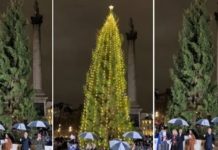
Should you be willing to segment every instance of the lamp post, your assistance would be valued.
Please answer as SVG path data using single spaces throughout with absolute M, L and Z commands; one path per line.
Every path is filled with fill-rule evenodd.
M 57 131 L 58 132 L 58 136 L 60 136 L 60 133 L 61 129 L 59 127 Z
M 159 116 L 159 112 L 157 110 L 155 113 L 155 118 L 158 118 Z
M 71 127 L 70 125 L 68 130 L 70 134 L 72 131 L 72 126 Z
M 58 131 L 58 136 L 60 136 L 61 128 L 61 124 L 59 124 Z

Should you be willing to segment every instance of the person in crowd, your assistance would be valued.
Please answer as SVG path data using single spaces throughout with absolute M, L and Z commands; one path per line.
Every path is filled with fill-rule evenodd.
M 12 143 L 11 139 L 7 133 L 5 135 L 4 143 L 2 149 L 3 150 L 11 150 L 12 148 Z
M 212 129 L 210 128 L 209 127 L 205 136 L 204 134 L 205 140 L 205 150 L 212 150 L 214 146 L 215 138 L 213 132 L 212 134 Z
M 76 142 L 76 138 L 72 133 L 69 138 L 70 138 L 69 142 L 67 144 L 68 150 L 77 150 L 78 148 L 78 144 Z
M 178 150 L 183 150 L 183 148 L 184 136 L 183 131 L 180 127 L 178 137 Z
M 131 150 L 136 150 L 136 145 L 134 141 L 131 146 Z
M 156 150 L 158 150 L 159 144 L 161 144 L 160 132 L 157 132 L 157 129 L 155 127 L 155 134 L 156 132 L 155 137 L 157 139 L 156 146 Z M 162 126 L 161 129 L 162 131 Z
M 78 145 L 77 144 L 74 140 L 70 140 L 67 145 L 68 146 L 68 150 L 77 150 L 78 149 Z
M 35 146 L 35 150 L 45 150 L 45 141 L 42 137 L 41 133 L 39 133 L 38 132 L 37 137 L 33 143 Z
M 52 140 L 51 136 L 47 136 L 44 138 L 46 138 L 45 142 L 46 140 L 46 144 L 44 145 L 51 146 L 52 146 Z
M 95 143 L 92 143 L 92 150 L 97 150 L 97 148 Z
M 24 132 L 24 135 L 22 139 L 21 140 L 21 150 L 30 150 L 31 146 L 31 141 L 29 137 L 28 138 L 28 133 L 26 132 Z
M 71 142 L 73 140 L 75 143 L 76 137 L 72 134 L 71 133 L 70 138 Z
M 178 150 L 178 133 L 176 129 L 173 129 L 172 134 L 171 141 L 172 145 L 171 146 L 171 150 Z
M 194 135 L 192 130 L 190 128 L 189 132 L 188 145 L 188 150 L 195 150 L 194 148 L 195 142 L 196 144 L 196 139 L 195 135 Z
M 167 141 L 169 138 L 169 134 L 167 132 L 167 127 L 163 126 L 165 127 L 160 128 L 162 129 L 159 134 L 160 144 L 158 144 L 158 150 L 169 150 L 169 143 L 168 145 Z
M 90 143 L 89 142 L 86 146 L 85 150 L 91 150 L 92 148 L 92 144 Z

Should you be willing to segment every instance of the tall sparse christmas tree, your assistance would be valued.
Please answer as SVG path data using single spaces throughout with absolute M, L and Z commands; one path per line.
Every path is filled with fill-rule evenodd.
M 1 19 L 0 34 L 0 102 L 4 105 L 2 113 L 0 114 L 0 118 L 8 117 L 8 115 L 13 116 L 14 122 L 15 120 L 22 121 L 27 118 L 24 116 L 20 116 L 17 118 L 16 114 L 23 110 L 21 110 L 20 106 L 25 103 L 30 103 L 27 105 L 33 105 L 33 91 L 29 83 L 29 79 L 31 71 L 31 61 L 30 50 L 29 52 L 27 37 L 25 29 L 26 27 L 26 20 L 22 13 L 22 2 L 18 0 L 11 0 L 8 7 L 6 11 L 3 15 Z M 29 107 L 31 112 L 35 112 L 34 107 Z
M 209 17 L 206 6 L 207 0 L 193 0 L 193 1 L 189 9 L 186 10 L 184 15 L 183 22 L 183 27 L 179 37 L 180 46 L 180 50 L 177 57 L 174 57 L 174 67 L 171 71 L 171 76 L 173 83 L 171 90 L 172 94 L 172 98 L 169 102 L 168 112 L 167 113 L 168 119 L 176 117 L 182 117 L 189 121 L 191 121 L 193 126 L 196 119 L 201 118 L 206 118 L 210 115 L 211 116 L 216 115 L 218 106 L 217 95 L 217 90 L 215 85 L 211 78 L 214 70 L 214 54 L 211 36 L 211 32 L 209 30 Z
M 114 138 L 122 138 L 122 134 L 127 131 L 131 130 L 131 124 L 129 114 L 129 105 L 128 98 L 126 92 L 126 88 L 125 71 L 123 53 L 121 48 L 122 44 L 121 35 L 118 28 L 118 24 L 114 14 L 112 10 L 112 6 L 110 6 L 110 12 L 106 19 L 105 23 L 101 29 L 98 34 L 96 47 L 93 53 L 91 65 L 87 74 L 86 84 L 84 90 L 85 95 L 84 108 L 81 122 L 80 133 L 85 132 L 92 132 L 98 135 L 98 144 L 101 148 L 108 149 L 109 139 Z M 84 141 L 80 140 L 81 144 Z

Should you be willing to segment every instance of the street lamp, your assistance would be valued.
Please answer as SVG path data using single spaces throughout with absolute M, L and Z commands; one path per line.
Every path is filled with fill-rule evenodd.
M 72 126 L 71 127 L 70 125 L 68 130 L 70 134 L 72 131 Z
M 60 136 L 61 128 L 58 128 L 57 133 L 58 131 L 58 136 Z
M 158 118 L 159 116 L 159 112 L 157 112 L 159 111 L 155 112 L 155 117 Z

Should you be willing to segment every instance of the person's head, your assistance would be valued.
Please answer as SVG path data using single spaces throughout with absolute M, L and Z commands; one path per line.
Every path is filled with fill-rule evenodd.
M 189 134 L 193 134 L 192 130 L 190 128 L 189 133 Z
M 180 127 L 179 132 L 179 134 L 182 134 L 183 131 Z
M 28 137 L 28 133 L 26 132 L 24 132 L 24 138 L 27 138 Z
M 71 133 L 70 138 L 71 140 L 75 140 L 75 136 L 72 134 Z
M 174 136 L 178 135 L 178 133 L 176 129 L 173 129 L 172 133 Z
M 162 129 L 166 131 L 168 129 L 167 126 L 163 126 L 165 127 Z
M 161 126 L 161 131 L 164 130 L 164 126 Z
M 43 137 L 42 136 L 41 133 L 38 133 L 37 136 L 39 138 Z
M 212 129 L 209 127 L 207 131 L 208 131 L 208 134 L 211 134 L 212 133 Z

